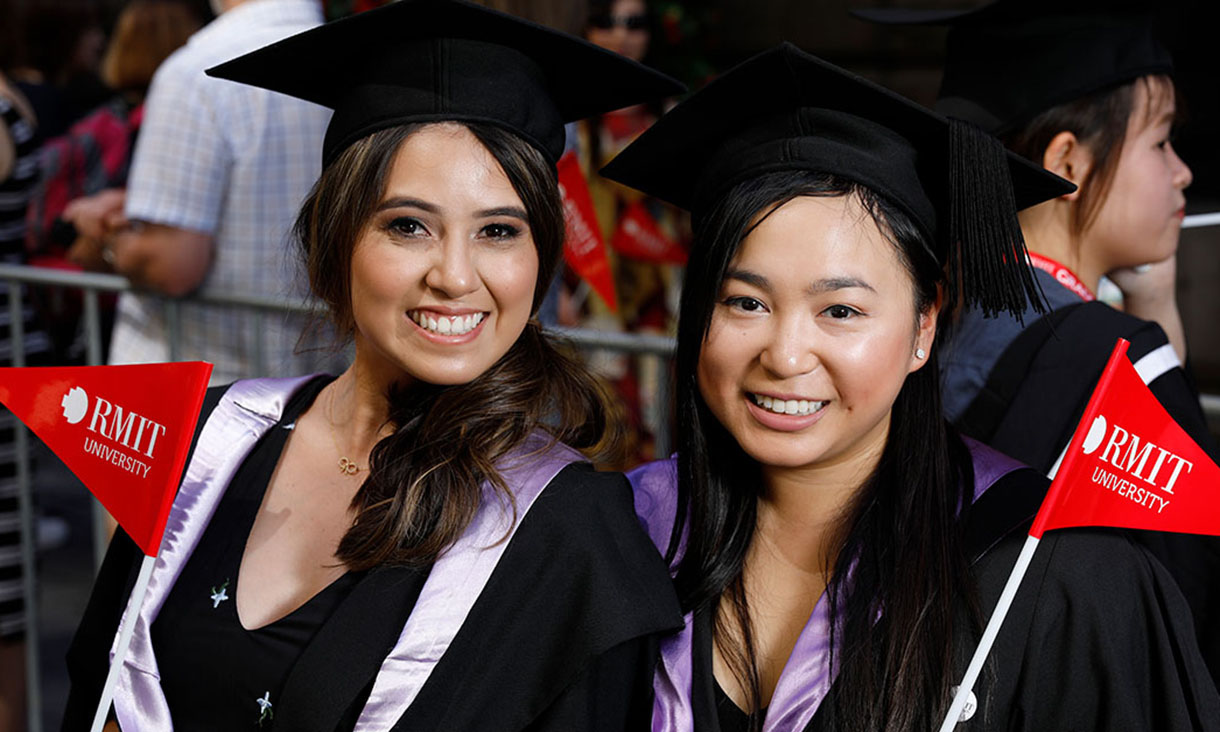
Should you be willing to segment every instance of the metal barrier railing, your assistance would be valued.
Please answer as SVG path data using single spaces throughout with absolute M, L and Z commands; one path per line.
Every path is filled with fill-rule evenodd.
M 25 266 L 0 264 L 0 280 L 9 286 L 10 335 L 13 342 L 12 366 L 24 366 L 22 288 L 27 285 L 79 288 L 83 294 L 83 324 L 86 340 L 86 364 L 97 365 L 103 363 L 100 294 L 133 290 L 127 278 L 115 275 L 70 272 Z M 22 562 L 26 609 L 26 642 L 28 732 L 42 732 L 38 647 L 38 609 L 35 576 L 35 546 L 28 436 L 21 424 L 15 424 L 17 467 L 16 473 L 22 538 Z M 554 327 L 547 331 L 582 350 L 608 350 L 626 354 L 651 355 L 668 359 L 675 350 L 674 339 L 664 336 Z M 192 298 L 194 302 L 248 309 L 256 312 L 313 313 L 320 311 L 321 305 L 315 302 L 254 295 L 205 295 Z M 163 297 L 172 361 L 180 356 L 180 328 L 178 300 Z M 105 512 L 94 502 L 95 561 L 99 562 L 105 550 Z M 672 447 L 667 420 L 660 419 L 655 436 L 655 455 L 668 455 Z M 1210 425 L 1220 425 L 1220 395 L 1203 394 L 1201 403 Z M 1220 226 L 1220 212 L 1185 217 L 1181 228 Z M 659 378 L 656 403 L 664 406 L 669 403 L 669 379 Z M 259 342 L 256 338 L 252 376 L 262 374 L 265 369 L 265 355 L 257 347 Z

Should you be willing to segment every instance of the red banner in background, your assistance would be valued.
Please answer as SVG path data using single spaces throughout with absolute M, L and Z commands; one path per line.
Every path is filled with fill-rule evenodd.
M 116 366 L 23 368 L 0 368 L 0 401 L 50 448 L 89 489 L 148 556 L 155 556 L 179 482 L 213 365 L 199 362 Z
M 617 312 L 617 302 L 613 277 L 607 252 L 600 232 L 587 182 L 581 170 L 576 154 L 570 151 L 558 161 L 558 176 L 560 193 L 563 201 L 566 224 L 566 233 L 564 247 L 564 258 L 573 271 L 586 281 L 603 300 L 612 312 Z
M 1126 356 L 1128 342 L 1120 339 L 1099 381 L 1029 535 L 1040 538 L 1043 531 L 1074 526 L 1104 526 L 1199 534 L 1220 535 L 1220 467 L 1177 425 L 1146 386 Z
M 620 218 L 618 227 L 610 243 L 614 250 L 626 256 L 646 261 L 684 265 L 687 260 L 687 252 L 676 242 L 664 233 L 642 200 L 637 200 L 628 206 Z

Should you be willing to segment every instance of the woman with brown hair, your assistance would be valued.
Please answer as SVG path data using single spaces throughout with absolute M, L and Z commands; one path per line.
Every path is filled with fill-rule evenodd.
M 599 450 L 613 430 L 598 386 L 530 321 L 559 256 L 565 230 L 555 171 L 565 121 L 675 91 L 676 83 L 648 69 L 554 31 L 454 0 L 414 0 L 395 4 L 304 33 L 215 68 L 213 75 L 297 95 L 335 108 L 323 149 L 323 173 L 301 210 L 296 228 L 314 291 L 355 346 L 353 365 L 338 377 L 243 381 L 213 393 L 167 531 L 146 603 L 126 610 L 139 618 L 131 655 L 120 670 L 114 715 L 123 730 L 356 729 L 629 729 L 647 722 L 657 636 L 681 623 L 665 568 L 633 515 L 630 490 L 620 476 L 595 473 L 578 450 Z M 122 536 L 113 546 L 69 658 L 74 686 L 66 726 L 92 712 L 137 556 Z M 574 73 L 587 91 L 557 98 L 547 90 L 575 88 Z
M 170 54 L 185 43 L 190 36 L 201 27 L 201 21 L 192 6 L 183 0 L 132 0 L 121 12 L 101 63 L 101 75 L 104 82 L 111 88 L 137 102 L 143 98 L 157 69 Z

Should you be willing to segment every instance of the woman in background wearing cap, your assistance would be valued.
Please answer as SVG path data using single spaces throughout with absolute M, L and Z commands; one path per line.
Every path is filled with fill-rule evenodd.
M 597 450 L 614 429 L 596 383 L 550 343 L 531 319 L 560 255 L 564 226 L 555 170 L 566 120 L 679 91 L 670 79 L 570 36 L 453 0 L 404 1 L 298 35 L 211 70 L 217 76 L 303 96 L 335 108 L 323 151 L 324 169 L 296 224 L 314 293 L 328 305 L 333 322 L 354 340 L 355 361 L 340 377 L 243 381 L 213 392 L 142 607 L 130 656 L 120 670 L 114 713 L 123 732 L 179 730 L 625 730 L 647 725 L 658 634 L 682 625 L 665 566 L 634 516 L 629 487 L 620 475 L 595 473 L 577 449 Z M 117 621 L 126 604 L 139 551 L 121 534 L 112 546 L 69 658 L 73 687 L 64 729 L 83 729 L 96 706 Z M 587 92 L 557 100 L 546 90 L 576 87 L 564 74 L 581 74 Z M 334 58 L 356 60 L 359 70 L 334 71 Z
M 944 114 L 967 120 L 1000 137 L 1012 151 L 1077 184 L 1077 190 L 1021 212 L 1020 219 L 1033 271 L 1051 309 L 1045 316 L 1028 309 L 1021 318 L 990 318 L 976 308 L 966 308 L 955 324 L 942 365 L 946 416 L 963 432 L 1043 472 L 1054 473 L 1117 338 L 1130 340 L 1128 355 L 1155 396 L 1184 430 L 1216 461 L 1220 452 L 1209 430 L 1192 380 L 1182 364 L 1187 349 L 1175 298 L 1175 258 L 1191 171 L 1175 153 L 1171 138 L 1176 112 L 1171 56 L 1152 34 L 1153 19 L 1134 2 L 1001 0 L 972 11 L 860 11 L 867 19 L 889 22 L 950 24 L 945 73 L 936 108 Z M 1215 680 L 1220 681 L 1220 538 L 1139 531 L 1137 536 L 1167 565 L 1189 601 L 1203 653 Z M 1101 276 L 1109 276 L 1124 292 L 1124 313 L 1094 300 Z
M 683 294 L 678 341 L 679 456 L 632 471 L 637 508 L 671 561 L 688 625 L 662 644 L 653 730 L 937 730 L 986 619 L 1014 562 L 1047 481 L 1040 474 L 956 433 L 940 415 L 937 331 L 943 304 L 958 298 L 992 311 L 1020 311 L 1031 293 L 1014 209 L 1066 193 L 1071 186 L 1003 150 L 998 142 L 786 45 L 747 61 L 683 103 L 626 149 L 602 174 L 692 211 L 695 239 Z M 1220 701 L 1194 644 L 1185 604 L 1162 567 L 1120 533 L 1066 530 L 1047 533 L 996 643 L 967 729 L 1218 729 Z M 965 227 L 977 234 L 970 247 L 951 246 Z M 948 169 L 953 164 L 972 173 L 969 183 Z

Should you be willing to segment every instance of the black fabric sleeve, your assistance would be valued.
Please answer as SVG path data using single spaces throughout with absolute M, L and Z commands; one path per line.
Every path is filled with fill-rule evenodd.
M 683 625 L 677 601 L 665 564 L 635 515 L 630 486 L 620 473 L 598 473 L 585 463 L 565 467 L 534 502 L 453 641 L 395 730 L 630 730 L 649 704 L 656 638 Z
M 994 685 L 973 720 L 958 729 L 1059 730 L 1220 730 L 1220 698 L 1198 651 L 1188 608 L 1175 584 L 1159 561 L 1122 531 L 1074 529 L 1047 533 L 1039 546 L 992 653 L 989 675 Z M 991 553 L 979 584 L 989 613 L 1025 538 L 1016 534 Z
M 530 732 L 566 732 L 570 730 L 586 730 L 590 732 L 622 732 L 626 730 L 646 730 L 650 728 L 653 698 L 652 675 L 659 656 L 659 643 L 655 637 L 642 637 L 625 642 L 601 655 L 552 703 L 540 717 L 526 728 Z
M 1139 319 L 1096 302 L 1061 309 L 1033 324 L 1008 348 L 988 380 L 988 387 L 967 415 L 978 421 L 962 425 L 964 431 L 985 441 L 993 447 L 1044 472 L 1052 466 L 1073 433 L 1117 337 L 1129 340 L 1128 358 L 1133 362 L 1169 343 L 1165 333 L 1156 323 Z M 1177 581 L 1190 608 L 1202 652 L 1215 680 L 1220 681 L 1220 570 L 1220 537 L 1135 531 L 1134 538 L 1157 556 Z M 1220 457 L 1220 451 L 1209 431 L 1194 386 L 1184 368 L 1172 368 L 1151 382 L 1149 389 L 1175 421 L 1214 460 Z

